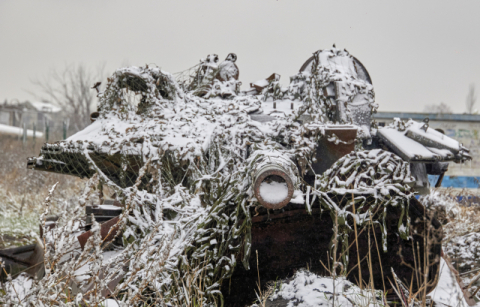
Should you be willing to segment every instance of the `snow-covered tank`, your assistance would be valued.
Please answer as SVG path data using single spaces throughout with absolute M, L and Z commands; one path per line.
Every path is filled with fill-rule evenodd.
M 112 197 L 123 209 L 114 222 L 116 235 L 122 237 L 124 246 L 141 242 L 154 231 L 154 245 L 171 239 L 164 269 L 149 289 L 181 301 L 184 294 L 173 281 L 185 275 L 186 268 L 196 268 L 204 274 L 205 300 L 241 306 L 255 298 L 256 281 L 260 275 L 261 284 L 291 275 L 298 268 L 308 266 L 310 270 L 323 274 L 343 274 L 355 283 L 372 283 L 376 288 L 391 292 L 392 269 L 413 290 L 434 288 L 438 272 L 442 233 L 441 225 L 431 218 L 415 197 L 417 191 L 427 188 L 422 180 L 430 169 L 443 173 L 447 167 L 437 165 L 449 161 L 462 162 L 470 158 L 467 149 L 454 140 L 428 127 L 428 123 L 404 122 L 398 119 L 389 127 L 378 127 L 370 116 L 378 108 L 370 75 L 362 64 L 346 51 L 334 48 L 316 51 L 284 87 L 277 74 L 250 84 L 250 88 L 242 91 L 235 54 L 231 54 L 219 65 L 217 55 L 210 55 L 190 70 L 174 76 L 155 67 L 130 67 L 117 70 L 99 94 L 98 112 L 92 116 L 92 125 L 63 141 L 44 145 L 39 156 L 28 160 L 28 168 L 94 179 L 102 202 Z M 87 231 L 80 239 L 83 247 L 92 234 Z M 112 196 L 102 192 L 105 186 L 116 193 Z

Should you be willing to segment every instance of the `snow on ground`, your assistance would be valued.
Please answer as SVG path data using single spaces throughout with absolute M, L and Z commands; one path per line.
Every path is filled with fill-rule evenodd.
M 331 306 L 334 298 L 336 306 L 383 306 L 381 291 L 362 290 L 352 283 L 341 277 L 334 279 L 330 277 L 322 277 L 305 270 L 299 270 L 292 279 L 281 283 L 277 282 L 275 291 L 269 300 L 274 301 L 279 299 L 288 300 L 287 307 Z M 463 297 L 463 293 L 454 276 L 442 257 L 441 261 L 440 278 L 437 287 L 429 295 L 438 306 L 467 307 L 468 305 Z M 26 274 L 22 273 L 10 283 L 6 283 L 6 291 L 23 299 L 32 286 L 32 278 Z M 105 306 L 112 307 L 118 306 L 117 302 L 111 298 L 104 301 Z M 106 252 L 104 257 L 113 259 L 116 252 Z
M 108 299 L 104 301 L 103 306 L 106 307 L 119 307 L 119 304 L 114 300 L 112 299 Z
M 480 253 L 480 233 L 476 232 L 471 232 L 462 236 L 454 237 L 448 242 L 444 245 L 444 252 L 448 255 L 450 259 L 452 264 L 456 267 L 460 274 L 472 275 L 468 273 L 471 271 L 478 272 L 479 267 Z M 467 284 L 471 281 L 464 279 L 468 276 L 463 276 L 462 279 L 465 284 Z
M 464 285 L 469 285 L 471 282 L 480 271 L 480 212 L 477 204 L 463 204 L 459 202 L 456 197 L 457 192 L 432 190 L 431 194 L 421 197 L 422 203 L 430 210 L 434 212 L 435 218 L 444 224 L 443 229 L 445 235 L 443 246 L 443 251 L 458 272 Z M 471 293 L 476 292 L 480 284 L 474 281 L 470 289 Z
M 382 292 L 378 290 L 374 291 L 370 290 L 362 290 L 355 285 L 341 277 L 334 280 L 330 277 L 322 277 L 305 270 L 301 270 L 296 273 L 292 279 L 280 284 L 271 297 L 271 301 L 282 299 L 288 301 L 286 307 L 332 306 L 334 298 L 336 306 L 384 306 L 382 299 Z M 429 295 L 434 302 L 439 306 L 463 307 L 467 307 L 468 305 L 463 297 L 463 293 L 454 276 L 442 257 L 440 278 L 437 287 Z
M 34 233 L 38 233 L 38 214 L 35 212 L 31 212 L 20 214 L 19 212 L 11 210 L 7 210 L 3 211 L 0 211 L 0 249 L 9 247 L 26 245 L 34 243 Z M 0 192 L 0 207 L 8 208 L 8 203 L 7 194 Z
M 90 276 L 91 269 L 94 264 L 90 262 L 86 264 L 74 271 L 75 280 L 79 283 L 91 277 Z M 114 251 L 107 251 L 103 252 L 103 260 L 106 265 L 107 265 L 115 261 L 115 257 L 119 255 L 121 252 L 121 250 L 116 250 Z
M 10 282 L 5 283 L 5 291 L 19 300 L 21 300 L 26 296 L 27 292 L 31 289 L 33 280 L 29 275 L 25 273 L 21 273 L 18 277 L 14 279 Z
M 363 306 L 379 306 L 382 302 L 382 291 L 370 291 L 362 290 L 350 282 L 340 277 L 334 280 L 330 277 L 322 277 L 305 270 L 299 270 L 291 280 L 286 283 L 282 283 L 272 296 L 270 300 L 283 299 L 289 301 L 287 305 L 289 307 L 298 306 L 296 307 L 327 306 L 332 305 L 334 299 L 336 306 L 350 306 L 354 305 Z
M 440 273 L 440 277 L 436 288 L 430 294 L 432 300 L 440 306 L 465 307 L 469 306 L 464 299 L 464 295 L 453 274 L 447 265 L 443 258 L 441 258 Z
M 23 134 L 23 128 L 1 124 L 0 125 L 0 132 L 3 134 L 18 136 L 22 136 Z M 34 131 L 29 129 L 26 129 L 26 137 L 33 137 L 34 135 Z M 35 136 L 39 138 L 43 137 L 43 133 L 41 132 L 35 131 Z

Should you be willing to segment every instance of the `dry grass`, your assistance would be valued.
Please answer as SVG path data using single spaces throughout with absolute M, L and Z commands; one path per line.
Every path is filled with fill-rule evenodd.
M 431 199 L 427 199 L 427 205 L 434 213 L 437 219 L 442 223 L 445 236 L 442 244 L 444 253 L 450 260 L 455 269 L 459 272 L 460 278 L 465 286 L 477 301 L 480 299 L 480 238 L 480 215 L 479 190 L 469 190 L 437 189 L 435 197 Z M 460 201 L 456 198 L 459 196 L 466 196 L 472 198 Z
M 50 188 L 54 183 L 59 182 L 56 195 L 52 202 L 52 213 L 57 214 L 69 208 L 72 202 L 82 189 L 84 184 L 80 179 L 70 176 L 30 170 L 26 168 L 28 157 L 36 156 L 40 153 L 41 141 L 34 144 L 30 139 L 25 145 L 15 137 L 8 137 L 2 136 L 0 140 L 0 191 L 0 248 L 31 243 L 32 239 L 31 232 L 39 232 L 39 216 L 43 211 L 42 204 Z

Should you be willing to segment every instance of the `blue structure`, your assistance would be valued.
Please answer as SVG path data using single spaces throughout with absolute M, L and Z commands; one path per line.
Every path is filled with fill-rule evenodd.
M 480 177 L 468 176 L 444 176 L 441 186 L 441 187 L 450 188 L 472 188 L 476 189 L 480 188 Z M 439 176 L 437 175 L 428 175 L 429 177 L 429 181 L 431 186 L 435 186 Z

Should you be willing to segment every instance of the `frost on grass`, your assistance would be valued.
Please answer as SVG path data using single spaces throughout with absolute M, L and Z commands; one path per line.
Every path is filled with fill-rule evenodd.
M 459 273 L 459 277 L 465 287 L 478 299 L 480 286 L 480 263 L 478 260 L 480 256 L 480 211 L 477 203 L 462 203 L 458 201 L 457 196 L 459 194 L 466 196 L 470 194 L 467 190 L 460 193 L 447 190 L 432 190 L 431 193 L 420 198 L 421 202 L 428 208 L 431 214 L 442 223 L 445 234 L 442 244 L 444 254 L 448 258 L 455 269 Z M 439 295 L 444 291 L 440 286 L 435 292 Z M 449 270 L 442 261 L 441 270 Z M 444 289 L 450 287 L 443 285 Z
M 56 214 L 67 209 L 75 199 L 74 195 L 81 191 L 82 186 L 76 178 L 72 177 L 68 177 L 57 174 L 27 170 L 24 165 L 27 157 L 38 152 L 28 146 L 24 147 L 20 141 L 6 137 L 1 137 L 0 142 L 0 150 L 1 154 L 0 165 L 0 215 L 0 249 L 30 244 L 34 243 L 35 239 L 32 233 L 38 234 L 39 230 L 38 219 L 42 211 L 42 204 L 50 186 L 63 177 L 61 185 L 61 193 L 56 193 L 54 201 L 54 209 L 52 213 Z
M 12 246 L 20 246 L 34 243 L 35 239 L 31 234 L 38 232 L 38 221 L 39 215 L 35 212 L 29 212 L 21 214 L 12 210 L 7 210 L 0 214 L 0 248 L 6 248 Z

